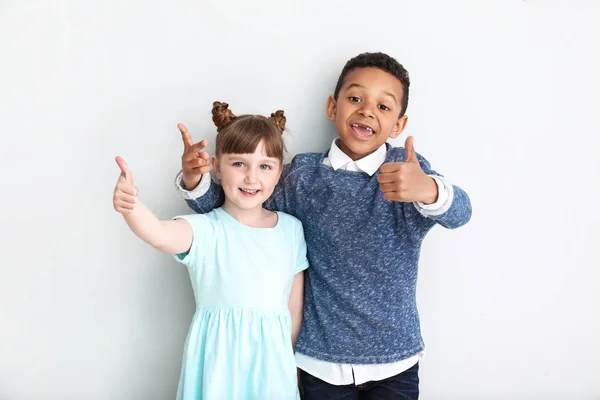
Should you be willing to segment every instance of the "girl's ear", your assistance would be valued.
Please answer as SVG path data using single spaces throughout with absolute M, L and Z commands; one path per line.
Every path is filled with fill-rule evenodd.
M 215 175 L 220 181 L 221 179 L 220 166 L 217 157 L 213 155 L 212 158 L 211 162 L 213 169 L 215 171 Z

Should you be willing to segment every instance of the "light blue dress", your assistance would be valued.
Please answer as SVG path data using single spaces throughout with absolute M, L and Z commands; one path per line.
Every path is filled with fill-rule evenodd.
M 272 228 L 253 228 L 242 224 L 218 207 L 209 213 L 175 217 L 188 221 L 193 229 L 194 239 L 189 252 L 175 257 L 188 267 L 196 301 L 196 309 L 186 341 L 177 398 L 181 400 L 200 400 L 226 399 L 236 400 L 271 399 L 275 400 L 298 399 L 296 366 L 291 343 L 291 317 L 287 306 L 294 276 L 308 267 L 303 229 L 299 220 L 279 211 L 277 225 Z

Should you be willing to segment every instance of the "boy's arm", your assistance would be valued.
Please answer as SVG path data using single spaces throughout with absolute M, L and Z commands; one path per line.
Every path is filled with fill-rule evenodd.
M 450 183 L 447 179 L 431 170 L 426 172 L 435 180 L 439 190 L 445 194 L 444 201 L 436 202 L 435 207 L 431 207 L 419 201 L 413 203 L 418 212 L 422 215 L 432 220 L 449 229 L 455 229 L 465 224 L 470 220 L 472 213 L 471 203 L 469 197 L 465 191 L 459 187 Z
M 224 202 L 224 193 L 220 185 L 212 181 L 209 173 L 204 173 L 198 185 L 193 190 L 187 190 L 183 181 L 183 172 L 180 170 L 175 179 L 175 186 L 190 208 L 197 213 L 202 214 L 209 212 L 215 208 L 222 206 Z
M 405 144 L 405 161 L 388 163 L 381 166 L 378 178 L 382 192 L 387 200 L 403 202 L 412 202 L 419 213 L 447 228 L 457 228 L 467 223 L 471 216 L 471 204 L 468 195 L 459 187 L 451 184 L 442 176 L 431 169 L 429 162 L 415 152 L 413 144 L 413 137 L 408 137 Z
M 120 156 L 116 160 L 121 172 L 114 191 L 113 204 L 116 211 L 122 214 L 130 229 L 140 238 L 155 248 L 161 251 L 172 254 L 178 254 L 187 252 L 192 244 L 193 236 L 192 229 L 188 222 L 182 220 L 168 221 L 162 221 L 157 218 L 154 213 L 139 201 L 137 195 L 137 189 L 133 185 L 133 177 L 126 163 Z
M 178 124 L 178 128 L 181 132 L 184 149 L 182 156 L 182 169 L 177 175 L 175 181 L 176 187 L 191 209 L 200 214 L 207 213 L 213 209 L 221 206 L 224 202 L 224 194 L 221 187 L 212 182 L 209 172 L 212 168 L 209 162 L 209 154 L 204 150 L 208 143 L 206 139 L 194 144 L 191 135 L 184 124 Z
M 304 270 L 295 275 L 290 295 L 289 304 L 289 309 L 292 321 L 292 347 L 294 348 L 298 338 L 303 319 L 303 310 L 304 288 Z

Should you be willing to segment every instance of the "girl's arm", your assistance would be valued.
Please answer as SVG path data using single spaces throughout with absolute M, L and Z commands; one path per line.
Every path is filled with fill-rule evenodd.
M 303 320 L 303 311 L 304 289 L 304 270 L 296 274 L 293 282 L 288 306 L 290 311 L 292 322 L 292 346 L 295 347 Z
M 192 229 L 189 223 L 183 219 L 171 220 L 159 220 L 152 211 L 139 201 L 134 210 L 130 213 L 123 214 L 123 217 L 134 234 L 153 247 L 160 251 L 171 254 L 180 254 L 189 251 L 193 238 Z
M 163 252 L 173 254 L 178 254 L 187 252 L 190 248 L 192 243 L 193 237 L 192 229 L 188 222 L 181 220 L 170 220 L 162 221 L 157 218 L 154 213 L 139 201 L 137 195 L 137 189 L 133 185 L 133 179 L 126 163 L 120 156 L 116 160 L 121 170 L 121 174 L 115 188 L 113 200 L 115 210 L 122 214 L 130 229 L 141 239 L 155 248 Z

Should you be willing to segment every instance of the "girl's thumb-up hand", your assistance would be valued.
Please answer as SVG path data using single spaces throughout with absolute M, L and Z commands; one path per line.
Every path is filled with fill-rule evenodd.
M 138 201 L 137 195 L 139 190 L 133 185 L 133 178 L 128 166 L 124 159 L 118 156 L 116 157 L 116 161 L 121 171 L 120 175 L 114 190 L 113 201 L 114 210 L 122 214 L 130 214 L 134 209 Z

